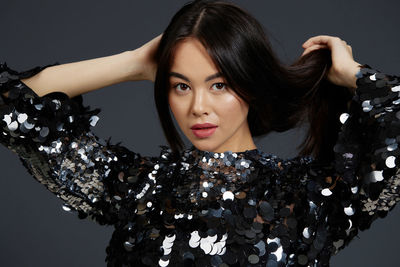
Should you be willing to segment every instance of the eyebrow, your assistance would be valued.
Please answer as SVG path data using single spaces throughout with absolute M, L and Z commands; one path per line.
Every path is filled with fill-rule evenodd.
M 190 82 L 190 80 L 185 76 L 179 73 L 174 72 L 170 72 L 169 75 L 170 76 L 172 76 L 180 78 L 188 82 Z M 216 73 L 205 78 L 207 79 L 203 80 L 206 82 L 218 77 L 222 77 L 222 73 L 218 72 L 219 73 Z

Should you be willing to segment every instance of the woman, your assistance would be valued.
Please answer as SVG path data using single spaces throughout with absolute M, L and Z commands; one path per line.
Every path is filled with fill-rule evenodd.
M 350 47 L 342 40 L 329 36 L 317 36 L 304 43 L 304 57 L 287 69 L 280 65 L 271 51 L 256 21 L 233 5 L 216 2 L 197 1 L 182 8 L 173 19 L 160 40 L 160 36 L 135 51 L 105 58 L 65 65 L 34 69 L 23 73 L 17 73 L 2 65 L 3 123 L 2 143 L 18 153 L 27 169 L 40 182 L 66 202 L 66 209 L 76 210 L 81 218 L 90 218 L 101 224 L 115 224 L 116 230 L 107 251 L 108 266 L 165 266 L 169 265 L 224 266 L 328 265 L 330 256 L 342 248 L 362 229 L 366 227 L 381 213 L 392 207 L 398 198 L 395 185 L 396 156 L 396 128 L 388 126 L 395 120 L 398 84 L 396 77 L 382 74 L 354 61 Z M 98 110 L 89 110 L 82 106 L 80 94 L 118 82 L 143 79 L 155 80 L 155 98 L 161 121 L 171 148 L 163 147 L 160 157 L 144 157 L 119 145 L 103 144 L 89 131 L 96 123 Z M 301 115 L 309 115 L 325 96 L 319 91 L 333 85 L 347 88 L 355 96 L 348 107 L 349 112 L 341 115 L 340 120 L 343 125 L 335 146 L 335 162 L 328 151 L 329 138 L 318 139 L 318 133 L 310 131 L 310 138 L 303 151 L 313 152 L 316 159 L 306 156 L 285 160 L 263 153 L 255 147 L 252 136 L 259 136 L 273 130 L 283 130 L 294 125 Z M 168 104 L 182 131 L 194 146 L 183 152 L 171 120 L 164 115 Z M 217 32 L 222 35 L 236 37 L 225 46 L 206 35 L 211 31 L 210 20 L 226 30 Z M 212 122 L 218 128 L 209 130 L 197 130 L 196 123 Z M 331 65 L 330 69 L 317 68 L 326 58 L 326 51 L 330 51 Z M 240 86 L 254 81 L 262 81 L 264 87 Z M 252 63 L 270 70 L 252 73 Z M 312 124 L 324 129 L 322 122 L 310 120 Z M 310 109 L 304 109 L 304 103 L 296 100 L 309 101 Z M 74 80 L 66 79 L 72 71 L 75 75 Z M 224 14 L 223 20 L 215 21 L 220 14 Z M 305 93 L 315 95 L 303 99 Z

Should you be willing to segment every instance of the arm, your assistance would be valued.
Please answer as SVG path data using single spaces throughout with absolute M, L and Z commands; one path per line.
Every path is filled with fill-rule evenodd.
M 367 229 L 375 218 L 386 216 L 387 212 L 393 208 L 396 202 L 400 200 L 398 185 L 400 181 L 399 174 L 399 160 L 398 137 L 400 133 L 400 93 L 400 78 L 396 76 L 385 74 L 365 64 L 357 74 L 357 87 L 353 102 L 348 114 L 343 114 L 346 119 L 339 134 L 337 143 L 334 148 L 336 155 L 336 170 L 341 173 L 346 183 L 352 187 L 354 191 L 357 186 L 360 197 L 360 218 L 359 225 L 360 229 Z
M 155 157 L 144 157 L 118 144 L 112 144 L 101 139 L 94 135 L 91 129 L 97 122 L 100 109 L 92 110 L 82 104 L 82 94 L 71 98 L 63 92 L 54 91 L 39 97 L 32 89 L 21 82 L 21 78 L 27 78 L 32 77 L 47 67 L 38 67 L 24 72 L 20 72 L 10 69 L 4 64 L 0 64 L 0 120 L 0 125 L 2 130 L 0 134 L 0 143 L 17 154 L 24 166 L 33 177 L 65 202 L 66 208 L 78 212 L 80 218 L 90 218 L 101 224 L 113 224 L 121 219 L 119 209 L 125 205 L 134 210 L 137 202 L 146 200 L 152 193 L 155 180 L 149 173 L 157 174 L 157 169 L 163 167 L 162 161 Z M 4 96 L 7 91 L 8 97 Z
M 17 77 L 33 75 L 43 68 L 38 68 L 22 73 L 11 70 L 4 65 L 0 65 L 0 73 L 14 73 L 12 79 L 3 79 L 4 84 L 0 84 L 1 93 L 6 90 L 10 93 L 8 98 L 1 96 L 0 101 L 0 122 L 2 131 L 0 137 L 0 143 L 17 154 L 24 166 L 35 179 L 64 201 L 66 208 L 78 212 L 80 218 L 89 218 L 101 224 L 115 224 L 119 219 L 119 208 L 124 205 L 130 205 L 133 209 L 138 199 L 137 195 L 143 191 L 150 191 L 156 182 L 146 175 L 157 165 L 158 159 L 154 157 L 143 157 L 138 153 L 133 152 L 118 144 L 114 145 L 99 138 L 91 132 L 91 127 L 95 125 L 98 119 L 99 108 L 92 110 L 82 105 L 82 95 L 71 98 L 61 92 L 54 92 L 40 97 L 28 87 L 21 82 Z M 146 194 L 141 194 L 141 200 L 146 199 Z
M 35 92 L 40 97 L 46 94 L 57 91 L 62 92 L 69 96 L 70 98 L 114 84 L 126 81 L 149 80 L 154 80 L 156 66 L 153 57 L 156 48 L 161 37 L 161 34 L 137 49 L 110 56 L 59 65 L 50 66 L 35 75 L 28 78 L 21 78 L 21 81 Z M 8 97 L 8 92 L 3 95 Z
M 303 45 L 305 49 L 304 53 L 323 47 L 331 49 L 332 65 L 327 75 L 328 79 L 335 84 L 347 87 L 355 94 L 350 104 L 348 113 L 344 113 L 340 116 L 340 120 L 343 124 L 334 148 L 335 154 L 335 161 L 336 179 L 329 179 L 335 182 L 345 183 L 344 188 L 354 193 L 354 206 L 363 211 L 355 224 L 356 228 L 364 229 L 368 228 L 372 221 L 379 216 L 384 216 L 400 198 L 397 186 L 399 182 L 398 174 L 399 154 L 398 144 L 400 133 L 400 113 L 399 109 L 400 99 L 400 77 L 381 73 L 367 65 L 360 66 L 353 58 L 351 46 L 339 38 L 325 35 L 309 38 Z M 351 211 L 349 200 L 346 204 Z
M 329 266 L 330 257 L 346 247 L 357 235 L 360 230 L 368 229 L 375 220 L 380 217 L 385 217 L 400 199 L 399 149 L 398 145 L 400 133 L 400 77 L 384 74 L 365 65 L 357 72 L 356 81 L 357 88 L 347 113 L 342 114 L 338 119 L 343 123 L 334 147 L 335 161 L 328 163 L 319 161 L 310 156 L 304 157 L 300 156 L 280 161 L 279 184 L 274 191 L 268 192 L 270 196 L 279 198 L 277 213 L 283 221 L 288 230 L 278 232 L 278 237 L 283 240 L 288 238 L 284 231 L 289 231 L 290 243 L 286 242 L 290 262 L 297 262 L 302 266 Z M 281 215 L 280 210 L 288 207 L 291 211 Z M 277 202 L 272 198 L 272 204 Z
M 138 66 L 138 53 L 135 51 L 128 51 L 118 54 L 110 56 L 93 59 L 53 66 L 45 69 L 43 71 L 32 77 L 20 80 L 35 91 L 38 96 L 42 96 L 55 90 L 66 93 L 70 98 L 82 94 L 111 85 L 129 80 L 130 78 L 139 80 L 141 75 Z
M 368 229 L 377 218 L 386 216 L 393 208 L 400 199 L 399 151 L 398 144 L 400 133 L 400 77 L 381 73 L 364 64 L 356 76 L 356 90 L 347 113 L 343 113 L 338 119 L 343 123 L 334 147 L 335 161 L 330 164 L 319 164 L 316 160 L 308 161 L 300 157 L 288 160 L 283 164 L 289 168 L 291 174 L 299 170 L 306 171 L 302 175 L 299 198 L 306 200 L 303 207 L 306 211 L 305 216 L 298 221 L 304 227 L 299 230 L 304 243 L 313 245 L 305 245 L 303 254 L 312 255 L 308 259 L 311 264 L 317 257 L 320 263 L 327 263 L 330 256 L 337 253 L 351 242 L 360 230 Z M 299 184 L 297 175 L 291 184 Z

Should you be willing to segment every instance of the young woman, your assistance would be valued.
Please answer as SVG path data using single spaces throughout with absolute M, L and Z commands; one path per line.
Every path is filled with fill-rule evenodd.
M 195 1 L 188 4 L 178 11 L 162 34 L 136 50 L 108 57 L 61 65 L 39 67 L 23 72 L 14 71 L 2 63 L 0 75 L 2 144 L 17 153 L 27 170 L 41 183 L 65 202 L 65 209 L 75 210 L 80 218 L 88 218 L 102 225 L 114 225 L 116 229 L 107 249 L 107 265 L 113 266 L 328 266 L 330 257 L 346 246 L 360 230 L 366 229 L 377 217 L 385 215 L 399 199 L 397 169 L 398 110 L 400 85 L 397 77 L 385 74 L 354 61 L 351 48 L 346 42 L 336 37 L 324 35 L 312 37 L 303 44 L 304 52 L 301 58 L 290 66 L 282 65 L 275 56 L 259 23 L 246 12 L 235 5 L 219 1 Z M 91 130 L 98 120 L 99 109 L 92 110 L 82 105 L 82 94 L 102 87 L 129 80 L 152 80 L 155 85 L 155 100 L 162 127 L 170 146 L 162 146 L 159 157 L 142 156 L 120 145 L 102 141 Z M 292 128 L 305 119 L 309 120 L 310 128 L 300 156 L 285 160 L 258 150 L 252 139 L 274 131 L 282 131 Z M 180 129 L 193 145 L 185 149 L 172 122 L 171 114 L 175 117 Z

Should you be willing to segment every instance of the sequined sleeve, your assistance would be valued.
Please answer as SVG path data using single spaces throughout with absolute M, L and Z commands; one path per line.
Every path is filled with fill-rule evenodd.
M 339 118 L 343 124 L 334 148 L 335 154 L 335 169 L 345 184 L 348 195 L 348 201 L 343 203 L 343 212 L 348 219 L 352 219 L 353 227 L 357 227 L 362 230 L 369 228 L 371 223 L 378 217 L 384 217 L 400 199 L 399 157 L 398 143 L 400 134 L 400 84 L 399 77 L 385 74 L 373 69 L 365 64 L 357 74 L 357 89 L 348 113 L 343 113 Z M 326 194 L 331 193 L 326 189 Z
M 386 216 L 387 212 L 391 210 L 400 199 L 400 184 L 399 167 L 400 161 L 398 145 L 400 133 L 400 88 L 399 77 L 385 74 L 373 69 L 369 65 L 364 65 L 357 74 L 357 87 L 347 112 L 340 115 L 339 119 L 342 124 L 334 149 L 335 157 L 334 162 L 327 164 L 320 163 L 312 158 L 297 157 L 283 162 L 284 170 L 289 173 L 300 175 L 301 179 L 297 176 L 293 177 L 292 183 L 298 185 L 297 196 L 303 199 L 294 204 L 306 211 L 304 215 L 298 215 L 299 234 L 302 245 L 298 246 L 293 260 L 301 265 L 316 264 L 316 266 L 328 266 L 330 257 L 348 245 L 358 233 L 358 231 L 368 229 L 377 218 Z
M 82 106 L 82 95 L 70 98 L 63 92 L 53 92 L 40 97 L 30 88 L 19 80 L 32 76 L 49 66 L 38 67 L 22 72 L 18 72 L 9 68 L 5 62 L 0 67 L 0 114 L 2 130 L 0 141 L 3 145 L 17 154 L 23 165 L 34 178 L 63 201 L 65 210 L 76 212 L 80 218 L 89 218 L 101 224 L 112 224 L 129 215 L 119 213 L 121 206 L 137 205 L 136 200 L 144 197 L 154 184 L 154 179 L 151 175 L 152 168 L 157 168 L 155 157 L 143 157 L 138 153 L 134 153 L 118 143 L 114 145 L 99 138 L 90 129 L 96 124 L 100 110 Z M 8 97 L 2 96 L 4 92 L 9 92 Z

